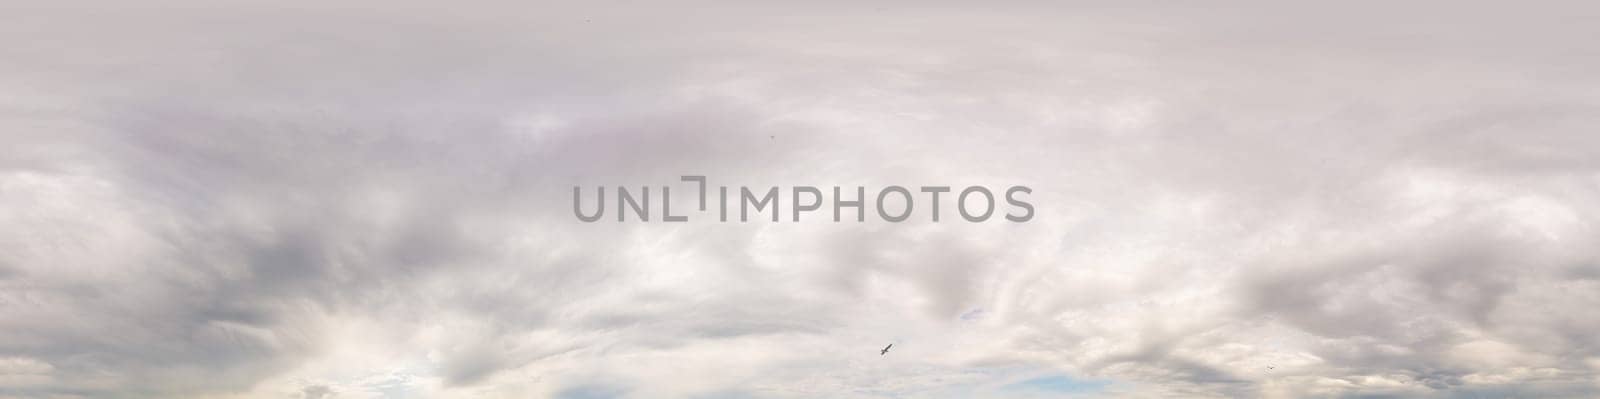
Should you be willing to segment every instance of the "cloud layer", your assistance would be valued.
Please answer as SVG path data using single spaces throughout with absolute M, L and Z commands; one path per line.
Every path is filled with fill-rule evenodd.
M 1600 396 L 1600 136 L 1600 55 L 1590 49 L 1600 9 L 1580 2 L 1525 5 L 1343 3 L 1321 6 L 1239 2 L 1230 7 L 1111 2 L 993 6 L 954 4 L 469 4 L 443 9 L 421 4 L 17 4 L 0 14 L 0 249 L 0 397 L 433 398 L 437 397 L 680 398 L 1345 397 Z M 674 184 L 684 174 L 734 186 L 1028 185 L 1037 214 L 1030 223 L 964 223 L 947 207 L 943 222 L 867 223 L 581 223 L 571 213 L 571 187 Z

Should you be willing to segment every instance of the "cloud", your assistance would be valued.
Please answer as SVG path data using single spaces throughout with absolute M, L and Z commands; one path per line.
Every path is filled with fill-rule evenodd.
M 441 10 L 414 4 L 279 5 L 167 3 L 136 8 L 105 4 L 35 4 L 0 21 L 0 130 L 0 323 L 0 397 L 1022 397 L 1060 394 L 1126 397 L 1590 397 L 1600 389 L 1593 309 L 1600 305 L 1596 235 L 1600 138 L 1585 131 L 1596 122 L 1595 59 L 1581 46 L 1594 29 L 1577 21 L 1590 5 L 1283 5 L 1241 1 L 1236 8 L 1140 4 L 1011 4 L 982 9 L 960 5 L 743 4 L 693 8 L 482 3 Z M 967 224 L 946 211 L 943 223 L 581 223 L 570 215 L 570 187 L 677 184 L 679 175 L 706 175 L 714 186 L 1028 185 L 1037 211 L 1032 222 Z

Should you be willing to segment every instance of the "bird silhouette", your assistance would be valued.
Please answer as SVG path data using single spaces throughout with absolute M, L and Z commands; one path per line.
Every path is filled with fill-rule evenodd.
M 884 348 L 880 351 L 880 356 L 885 355 L 893 345 L 894 344 L 890 344 Z

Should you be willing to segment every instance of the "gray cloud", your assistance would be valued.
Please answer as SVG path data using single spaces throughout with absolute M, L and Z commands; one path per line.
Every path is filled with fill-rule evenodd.
M 1589 133 L 1600 114 L 1590 6 L 1578 2 L 1531 6 L 1457 3 L 1298 5 L 1243 1 L 1229 7 L 1134 3 L 1010 4 L 981 9 L 962 4 L 630 6 L 480 3 L 440 9 L 418 4 L 277 5 L 164 2 L 136 7 L 110 4 L 18 4 L 0 23 L 0 261 L 0 396 L 27 397 L 1145 397 L 1590 397 L 1600 390 L 1600 328 L 1596 238 L 1600 137 Z M 670 184 L 690 173 L 727 185 L 1029 185 L 1039 214 L 1031 223 L 580 223 L 570 215 L 571 186 Z

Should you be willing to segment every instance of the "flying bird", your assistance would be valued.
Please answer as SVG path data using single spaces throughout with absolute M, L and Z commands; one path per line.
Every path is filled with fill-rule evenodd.
M 884 348 L 880 351 L 880 356 L 885 355 L 893 345 L 894 344 L 890 344 Z

